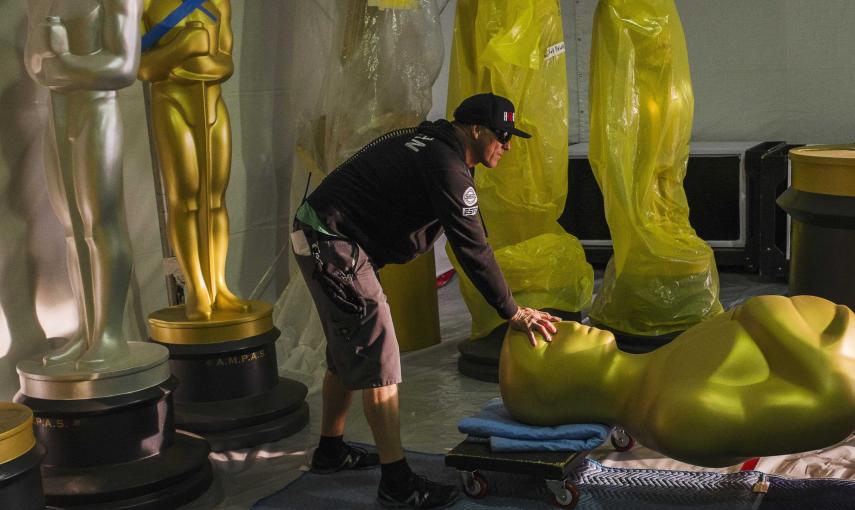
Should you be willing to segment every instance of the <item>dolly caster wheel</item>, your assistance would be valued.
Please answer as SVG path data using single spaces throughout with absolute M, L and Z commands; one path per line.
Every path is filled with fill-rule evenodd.
M 567 480 L 546 480 L 547 489 L 552 493 L 552 503 L 559 508 L 572 509 L 576 507 L 580 499 L 580 493 L 578 488 L 571 482 Z
M 612 432 L 610 440 L 615 450 L 619 452 L 623 452 L 628 451 L 634 447 L 635 441 L 633 437 L 627 433 L 624 429 L 617 427 Z
M 482 499 L 487 495 L 488 486 L 486 479 L 477 471 L 461 471 L 460 474 L 464 493 L 472 499 Z

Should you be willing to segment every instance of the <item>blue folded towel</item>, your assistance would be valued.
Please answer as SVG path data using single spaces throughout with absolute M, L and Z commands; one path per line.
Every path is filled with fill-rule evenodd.
M 546 427 L 527 425 L 514 420 L 504 406 L 501 398 L 495 398 L 488 402 L 482 411 L 471 417 L 462 419 L 458 424 L 459 431 L 474 437 L 489 438 L 492 451 L 502 452 L 521 451 L 581 451 L 590 450 L 602 444 L 609 435 L 611 427 L 601 424 L 574 424 Z

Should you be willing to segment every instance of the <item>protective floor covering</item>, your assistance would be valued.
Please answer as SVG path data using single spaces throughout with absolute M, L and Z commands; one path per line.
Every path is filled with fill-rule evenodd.
M 834 509 L 847 510 L 855 508 L 855 482 L 822 479 L 812 480 L 794 480 L 772 476 L 764 478 L 771 484 L 766 495 L 753 492 L 754 485 L 765 475 L 754 470 L 726 474 L 722 473 L 609 468 L 589 459 L 571 478 L 580 489 L 580 499 L 577 508 L 584 510 L 619 508 L 643 510 L 661 510 L 683 508 L 746 510 L 819 510 Z M 377 469 L 324 475 L 306 473 L 274 494 L 257 502 L 252 508 L 256 510 L 296 510 L 310 508 L 345 508 L 357 510 L 379 508 L 375 496 L 381 472 Z M 475 500 L 462 496 L 450 509 L 522 509 L 555 508 L 543 480 L 494 472 L 482 472 L 489 484 L 486 498 Z M 453 469 L 445 467 L 442 455 L 408 452 L 407 456 L 412 467 L 432 479 L 446 483 L 457 484 L 459 477 Z
M 457 345 L 467 337 L 469 330 L 469 315 L 458 292 L 456 278 L 439 290 L 442 342 L 438 345 L 402 355 L 404 382 L 400 385 L 402 436 L 404 445 L 411 451 L 442 455 L 464 439 L 455 426 L 459 420 L 480 410 L 487 401 L 498 396 L 498 385 L 466 378 L 457 371 Z M 212 487 L 198 499 L 182 508 L 196 510 L 218 509 L 245 510 L 259 500 L 275 493 L 304 474 L 301 468 L 308 464 L 319 433 L 321 401 L 319 391 L 312 391 L 307 398 L 311 412 L 310 423 L 306 428 L 290 437 L 248 449 L 211 454 L 215 474 Z M 842 443 L 823 450 L 785 456 L 762 458 L 755 469 L 768 474 L 783 476 L 797 480 L 830 478 L 855 481 L 855 435 Z M 590 453 L 590 458 L 605 466 L 616 468 L 670 470 L 727 474 L 739 472 L 740 465 L 713 470 L 681 463 L 640 446 L 623 453 L 615 452 L 608 444 Z M 728 308 L 752 295 L 785 293 L 784 283 L 759 283 L 754 275 L 721 274 L 721 301 Z M 592 490 L 583 500 L 591 509 L 687 509 L 717 507 L 674 502 L 657 506 L 642 506 L 646 500 L 622 504 L 616 502 L 622 493 L 615 488 L 601 501 Z M 349 417 L 345 439 L 373 445 L 373 438 L 362 413 L 360 398 L 355 398 Z M 811 508 L 814 493 L 798 491 L 797 504 L 788 508 Z M 370 482 L 362 497 L 373 504 L 377 480 Z M 351 508 L 349 503 L 343 506 L 317 504 L 313 501 L 306 509 Z M 544 487 L 542 508 L 549 508 Z M 541 500 L 535 497 L 526 501 L 536 506 Z M 491 498 L 489 504 L 497 504 L 504 500 Z M 526 485 L 540 489 L 541 482 Z M 735 510 L 751 509 L 750 504 Z M 335 482 L 329 478 L 327 489 Z M 846 507 L 827 506 L 829 510 Z M 293 373 L 296 378 L 307 376 Z

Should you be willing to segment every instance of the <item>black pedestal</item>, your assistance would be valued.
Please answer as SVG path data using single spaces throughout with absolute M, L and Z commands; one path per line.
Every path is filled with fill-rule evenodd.
M 778 199 L 778 204 L 792 216 L 792 253 L 789 280 L 789 291 L 791 295 L 815 295 L 855 309 L 855 272 L 852 267 L 852 255 L 855 251 L 855 197 L 830 195 L 807 192 L 791 187 Z
M 204 440 L 175 432 L 172 409 L 172 389 L 176 386 L 173 378 L 158 386 L 117 396 L 77 400 L 50 400 L 29 397 L 18 393 L 16 401 L 30 407 L 34 414 L 34 431 L 37 441 L 47 449 L 41 470 L 47 504 L 64 508 L 120 509 L 150 509 L 173 508 L 191 501 L 203 493 L 210 484 L 212 476 L 208 456 L 209 448 Z
M 466 340 L 457 345 L 460 355 L 458 359 L 458 369 L 460 373 L 468 377 L 487 382 L 499 382 L 498 370 L 499 360 L 504 338 L 508 327 L 508 323 L 503 323 L 484 337 Z M 581 317 L 581 312 L 568 312 L 546 308 L 545 311 L 569 321 L 579 321 Z
M 300 382 L 278 376 L 275 347 L 280 332 L 275 329 L 248 339 L 208 344 L 162 344 L 170 350 L 170 369 L 180 382 L 174 396 L 176 427 L 203 436 L 215 451 L 244 448 L 281 439 L 299 431 L 308 423 L 309 410 L 305 400 L 308 388 Z
M 661 335 L 651 336 L 638 335 L 624 332 L 599 324 L 593 324 L 596 328 L 612 332 L 614 335 L 619 349 L 625 352 L 630 353 L 637 354 L 650 352 L 665 345 L 670 342 L 683 332 L 679 331 Z
M 45 452 L 41 446 L 37 445 L 22 456 L 0 465 L 0 504 L 5 508 L 20 510 L 43 510 L 45 505 L 40 468 L 40 464 Z

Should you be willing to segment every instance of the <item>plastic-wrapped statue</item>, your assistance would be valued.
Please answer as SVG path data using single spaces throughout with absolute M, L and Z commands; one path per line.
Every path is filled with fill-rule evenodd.
M 526 423 L 545 425 L 596 422 L 620 424 L 646 446 L 678 460 L 702 466 L 718 467 L 736 464 L 749 458 L 800 452 L 826 447 L 846 439 L 855 429 L 855 314 L 848 308 L 814 296 L 759 296 L 685 331 L 668 345 L 647 354 L 629 354 L 618 350 L 612 333 L 576 323 L 562 323 L 551 343 L 532 348 L 525 336 L 512 332 L 506 337 L 500 364 L 500 386 L 506 407 L 515 418 Z
M 27 70 L 36 81 L 51 90 L 49 126 L 45 135 L 45 164 L 50 201 L 66 232 L 68 269 L 79 312 L 79 333 L 59 350 L 43 358 L 46 365 L 76 362 L 79 369 L 102 367 L 129 352 L 122 335 L 122 322 L 132 265 L 122 197 L 122 128 L 116 90 L 129 86 L 135 81 L 139 58 L 139 22 L 143 0 L 29 0 L 28 5 L 29 27 L 25 55 Z
M 590 96 L 590 142 L 589 159 L 604 198 L 605 212 L 614 245 L 614 254 L 606 269 L 601 290 L 597 294 L 589 314 L 596 323 L 626 333 L 645 336 L 655 336 L 684 330 L 721 311 L 718 277 L 712 250 L 694 231 L 689 222 L 689 209 L 683 185 L 689 155 L 694 103 L 686 42 L 674 0 L 600 0 L 595 15 L 592 40 Z
M 221 94 L 221 84 L 233 74 L 231 16 L 229 0 L 145 0 L 143 23 L 145 31 L 139 77 L 151 83 L 151 112 L 157 157 L 167 190 L 169 238 L 185 278 L 185 314 L 190 320 L 209 320 L 214 310 L 247 312 L 251 303 L 235 296 L 226 286 L 225 269 L 229 231 L 225 197 L 231 166 L 231 132 L 229 114 Z
M 518 127 L 535 135 L 529 140 L 512 139 L 512 150 L 505 155 L 497 171 L 475 170 L 479 208 L 497 259 L 514 294 L 525 306 L 577 312 L 590 306 L 594 280 L 593 268 L 586 261 L 581 242 L 563 230 L 556 220 L 562 214 L 567 196 L 568 93 L 564 37 L 560 2 L 556 0 L 457 0 L 454 37 L 449 68 L 448 117 L 452 117 L 453 109 L 465 98 L 478 93 L 491 92 L 509 99 L 519 108 Z M 460 275 L 460 290 L 472 317 L 471 338 L 482 339 L 504 322 L 460 270 L 453 253 L 448 252 Z

